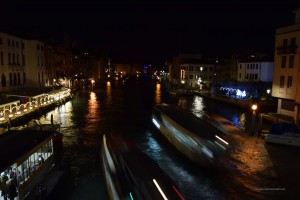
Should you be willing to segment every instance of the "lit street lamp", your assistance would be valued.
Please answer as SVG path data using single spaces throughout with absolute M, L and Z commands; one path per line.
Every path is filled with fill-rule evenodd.
M 94 85 L 95 81 L 93 80 L 91 80 L 92 90 L 93 90 Z
M 255 119 L 257 107 L 257 104 L 252 104 L 251 108 L 252 110 L 252 122 L 251 131 L 251 135 L 254 135 Z

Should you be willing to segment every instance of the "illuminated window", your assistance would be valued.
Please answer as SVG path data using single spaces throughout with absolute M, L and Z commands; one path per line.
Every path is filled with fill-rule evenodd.
M 286 56 L 282 56 L 281 64 L 281 68 L 285 68 L 286 66 Z
M 284 84 L 285 80 L 284 81 L 285 77 L 284 76 L 280 76 L 280 83 L 279 87 L 282 88 L 284 88 Z
M 288 76 L 287 84 L 287 88 L 291 88 L 292 86 L 292 76 Z
M 289 58 L 289 68 L 293 68 L 294 64 L 294 55 L 290 55 Z

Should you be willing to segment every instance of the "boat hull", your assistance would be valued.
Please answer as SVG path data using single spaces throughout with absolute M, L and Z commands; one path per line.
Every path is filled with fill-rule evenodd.
M 202 137 L 195 133 L 182 126 L 167 115 L 169 114 L 164 113 L 163 109 L 155 108 L 152 117 L 153 122 L 156 127 L 165 138 L 181 153 L 189 159 L 194 162 L 200 165 L 211 169 L 215 168 L 219 168 L 223 166 L 224 162 L 226 162 L 226 158 L 227 152 L 226 145 L 222 146 L 219 142 L 214 141 L 214 139 L 207 139 L 206 137 Z
M 285 145 L 297 147 L 300 147 L 300 137 L 292 137 L 281 135 L 266 134 L 265 137 L 265 141 L 268 143 L 280 144 Z
M 175 184 L 165 172 L 148 156 L 141 151 L 134 142 L 126 140 L 118 140 L 121 138 L 118 138 L 104 135 L 101 151 L 102 167 L 110 200 L 141 199 L 145 200 L 160 199 L 184 200 Z

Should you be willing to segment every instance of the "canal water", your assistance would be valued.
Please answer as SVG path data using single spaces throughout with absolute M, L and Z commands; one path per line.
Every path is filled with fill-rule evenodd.
M 253 151 L 250 146 L 243 147 L 243 151 L 236 151 L 232 157 L 233 164 L 227 167 L 231 172 L 212 173 L 193 164 L 174 149 L 153 127 L 151 119 L 151 113 L 154 105 L 162 103 L 175 104 L 189 109 L 197 116 L 213 113 L 220 115 L 227 119 L 242 129 L 249 129 L 251 117 L 249 111 L 241 110 L 235 107 L 225 105 L 208 100 L 198 96 L 188 96 L 182 97 L 172 96 L 165 92 L 161 85 L 154 82 L 149 78 L 143 79 L 129 79 L 125 82 L 114 81 L 96 85 L 93 90 L 87 88 L 80 91 L 75 95 L 74 99 L 59 107 L 38 119 L 42 123 L 49 123 L 52 114 L 55 122 L 62 124 L 61 131 L 64 135 L 63 141 L 64 149 L 64 159 L 70 164 L 70 175 L 60 187 L 55 199 L 80 200 L 108 199 L 106 188 L 102 174 L 100 162 L 100 146 L 103 133 L 119 132 L 134 139 L 146 154 L 155 160 L 158 164 L 175 182 L 187 200 L 212 199 L 265 199 L 258 187 L 263 183 L 270 185 L 263 174 L 258 174 L 262 169 L 271 171 L 269 176 L 273 177 L 269 162 L 260 158 L 260 165 L 254 162 L 252 170 L 241 166 L 251 161 L 259 152 Z

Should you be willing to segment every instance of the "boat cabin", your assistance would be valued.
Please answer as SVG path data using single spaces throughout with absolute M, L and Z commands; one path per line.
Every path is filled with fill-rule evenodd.
M 61 133 L 55 131 L 29 130 L 11 130 L 0 135 L 0 153 L 1 163 L 0 161 L 1 184 L 2 196 L 0 196 L 0 200 L 4 200 L 4 195 L 10 195 L 9 194 L 10 190 L 6 188 L 12 187 L 11 189 L 17 192 L 15 199 L 29 199 L 28 197 L 34 192 L 45 176 L 51 169 L 55 162 L 56 154 L 61 145 L 62 138 Z

